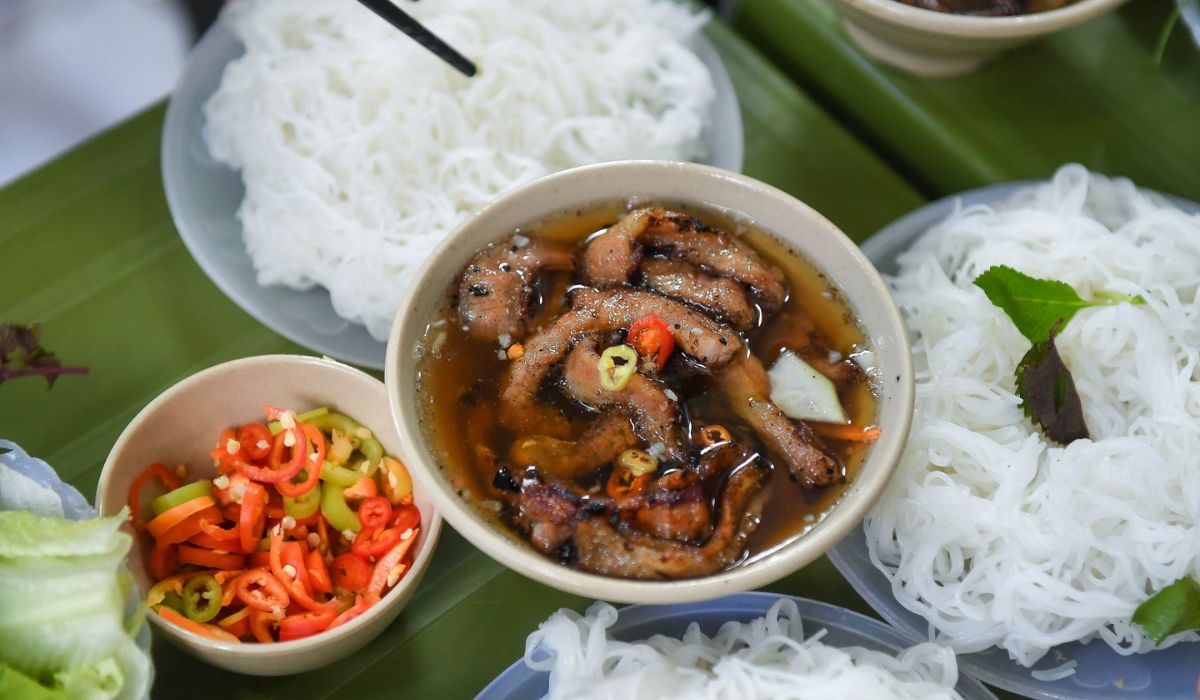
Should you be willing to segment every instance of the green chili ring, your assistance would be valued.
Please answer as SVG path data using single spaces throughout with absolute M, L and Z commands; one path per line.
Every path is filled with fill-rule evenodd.
M 222 606 L 222 586 L 212 575 L 200 575 L 189 579 L 183 588 L 182 600 L 183 612 L 189 619 L 198 622 L 206 622 L 216 617 Z

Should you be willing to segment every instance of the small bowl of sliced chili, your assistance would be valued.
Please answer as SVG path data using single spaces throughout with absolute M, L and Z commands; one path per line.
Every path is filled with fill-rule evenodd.
M 121 434 L 104 465 L 97 491 L 97 506 L 106 516 L 129 506 L 135 543 L 129 567 L 145 594 L 151 619 L 169 640 L 208 663 L 238 672 L 259 675 L 288 675 L 330 664 L 362 648 L 398 616 L 422 578 L 441 530 L 441 517 L 413 484 L 405 465 L 395 457 L 401 446 L 390 417 L 384 385 L 369 375 L 334 361 L 301 356 L 273 355 L 230 361 L 186 378 L 149 403 Z

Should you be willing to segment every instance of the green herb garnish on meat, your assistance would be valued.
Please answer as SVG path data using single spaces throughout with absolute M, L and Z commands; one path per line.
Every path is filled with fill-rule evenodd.
M 976 278 L 973 283 L 982 289 L 990 301 L 1005 312 L 1024 336 L 1033 344 L 1017 366 L 1016 385 L 1026 415 L 1040 427 L 1047 438 L 1064 445 L 1089 436 L 1079 395 L 1074 381 L 1054 342 L 1055 337 L 1080 309 L 1111 305 L 1124 302 L 1135 304 L 1146 303 L 1143 297 L 1104 293 L 1099 300 L 1085 300 L 1069 285 L 1060 281 L 1035 278 L 1007 266 L 992 266 Z
M 40 376 L 45 378 L 48 388 L 52 387 L 58 376 L 66 374 L 88 375 L 89 370 L 84 367 L 71 367 L 63 366 L 53 353 L 46 350 L 40 343 L 41 324 L 25 325 L 10 323 L 0 323 L 0 384 L 7 380 L 28 376 Z
M 1040 426 L 1045 436 L 1063 445 L 1090 436 L 1083 414 L 1081 401 L 1073 379 L 1055 345 L 1055 337 L 1063 324 L 1059 322 L 1050 329 L 1046 340 L 1034 343 L 1018 365 L 1016 372 L 1017 388 L 1026 415 Z
M 973 283 L 982 289 L 992 303 L 1005 311 L 1021 333 L 1033 343 L 1045 341 L 1049 336 L 1051 328 L 1060 320 L 1064 327 L 1078 311 L 1084 308 L 1112 305 L 1123 302 L 1137 304 L 1146 302 L 1140 295 L 1132 297 L 1114 294 L 1104 294 L 1103 299 L 1091 301 L 1082 299 L 1070 285 L 1059 281 L 1034 278 L 1007 266 L 992 266 L 976 278 Z
M 1170 635 L 1200 628 L 1200 584 L 1194 578 L 1184 577 L 1164 588 L 1138 606 L 1133 615 L 1132 621 L 1142 626 L 1149 638 L 1157 644 Z

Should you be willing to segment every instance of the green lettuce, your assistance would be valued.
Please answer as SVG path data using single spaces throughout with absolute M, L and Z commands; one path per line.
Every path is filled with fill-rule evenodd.
M 150 661 L 137 646 L 126 627 L 124 578 L 120 567 L 131 546 L 131 538 L 118 530 L 126 517 L 125 511 L 115 517 L 76 521 L 37 516 L 27 512 L 0 512 L 0 697 L 62 698 L 66 700 L 136 700 L 146 695 L 150 677 Z M 36 684 L 44 693 L 16 690 L 28 682 Z

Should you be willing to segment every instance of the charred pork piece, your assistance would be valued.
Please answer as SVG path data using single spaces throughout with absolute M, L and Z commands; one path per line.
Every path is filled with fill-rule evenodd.
M 696 472 L 689 470 L 676 470 L 661 477 L 645 492 L 639 495 L 640 504 L 635 508 L 622 511 L 622 521 L 638 531 L 660 539 L 688 542 L 700 541 L 711 529 L 711 504 L 702 482 Z
M 627 416 L 614 413 L 594 421 L 578 440 L 565 440 L 543 435 L 534 435 L 517 438 L 509 451 L 509 461 L 516 466 L 534 466 L 541 472 L 557 480 L 573 480 L 615 460 L 621 452 L 637 445 L 639 441 L 632 429 Z
M 618 391 L 611 391 L 602 387 L 598 369 L 600 358 L 597 348 L 598 339 L 589 339 L 576 344 L 567 357 L 563 373 L 564 383 L 567 393 L 584 405 L 605 414 L 615 411 L 632 419 L 635 432 L 649 444 L 663 444 L 667 457 L 675 462 L 683 462 L 687 459 L 680 440 L 679 413 L 676 405 L 666 394 L 664 385 L 639 373 L 633 374 L 628 384 Z
M 504 335 L 512 341 L 523 339 L 528 331 L 527 324 L 530 301 L 533 293 L 533 283 L 539 271 L 546 269 L 571 269 L 573 265 L 572 249 L 564 244 L 538 239 L 531 239 L 519 235 L 486 247 L 467 265 L 459 286 L 458 309 L 461 322 L 467 329 L 470 336 L 481 341 L 496 342 Z
M 583 256 L 582 271 L 584 280 L 596 286 L 609 287 L 627 283 L 638 268 L 647 248 L 662 250 L 671 259 L 703 267 L 715 274 L 747 285 L 757 294 L 767 312 L 772 313 L 779 309 L 786 299 L 785 278 L 779 270 L 765 262 L 752 250 L 727 233 L 707 226 L 693 216 L 654 208 L 635 210 L 603 233 L 590 240 Z
M 812 431 L 806 424 L 791 419 L 770 400 L 770 380 L 760 361 L 752 355 L 741 359 L 725 368 L 718 380 L 733 409 L 755 432 L 763 442 L 771 456 L 780 461 L 805 489 L 825 486 L 844 479 L 844 474 L 840 464 L 820 448 Z
M 583 290 L 575 293 L 571 310 L 563 314 L 552 324 L 529 338 L 524 345 L 524 353 L 510 363 L 501 380 L 500 421 L 503 426 L 519 434 L 541 434 L 564 439 L 570 437 L 570 423 L 560 410 L 541 401 L 538 395 L 542 383 L 552 367 L 562 360 L 575 341 L 591 333 L 628 329 L 634 321 L 650 314 L 657 315 L 670 325 L 678 349 L 710 369 L 727 364 L 743 353 L 744 344 L 733 330 L 678 302 L 653 293 L 629 290 L 594 291 Z
M 742 331 L 750 330 L 757 324 L 758 314 L 742 285 L 731 279 L 709 275 L 696 266 L 687 263 L 648 257 L 641 264 L 641 284 L 652 291 L 699 307 L 719 320 L 723 321 Z
M 762 487 L 768 473 L 753 467 L 740 469 L 729 477 L 719 497 L 716 524 L 706 542 L 698 546 L 658 538 L 610 524 L 606 518 L 594 516 L 582 519 L 574 528 L 573 541 L 579 567 L 584 570 L 605 575 L 645 580 L 690 578 L 707 575 L 719 570 L 736 560 L 745 547 L 746 542 L 758 525 L 765 497 Z
M 515 513 L 516 521 L 530 532 L 532 545 L 544 554 L 552 555 L 571 538 L 573 525 L 581 505 L 581 499 L 568 488 L 556 484 L 538 483 L 523 488 L 518 500 L 518 506 Z

